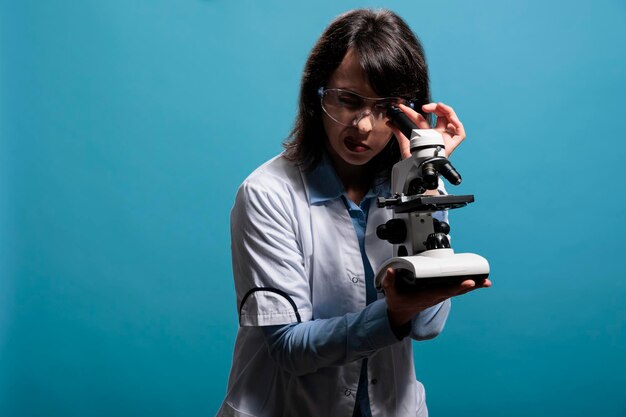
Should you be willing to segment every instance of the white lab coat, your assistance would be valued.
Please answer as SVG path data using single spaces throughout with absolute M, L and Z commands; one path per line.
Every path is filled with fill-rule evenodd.
M 296 165 L 279 155 L 254 171 L 240 187 L 231 216 L 233 268 L 240 322 L 226 397 L 217 415 L 222 416 L 270 417 L 283 416 L 313 417 L 352 416 L 361 365 L 360 360 L 323 368 L 299 375 L 282 369 L 271 357 L 260 326 L 275 325 L 330 318 L 361 311 L 366 307 L 366 297 L 363 262 L 351 219 L 341 199 L 318 203 L 310 201 L 311 180 Z M 411 338 L 396 341 L 385 315 L 385 320 L 366 324 L 364 331 L 376 331 L 378 337 L 391 342 L 369 355 L 368 366 L 369 384 L 368 389 L 373 417 L 416 416 L 419 410 L 425 411 L 423 386 L 415 379 Z M 392 254 L 392 246 L 375 235 L 376 227 L 391 218 L 391 210 L 378 208 L 373 198 L 368 215 L 365 240 L 365 249 L 374 273 Z M 449 302 L 444 302 L 437 310 L 445 322 L 449 309 Z

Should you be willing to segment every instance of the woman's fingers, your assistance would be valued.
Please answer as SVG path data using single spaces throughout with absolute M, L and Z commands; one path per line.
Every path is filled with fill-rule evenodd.
M 390 122 L 387 122 L 387 126 L 391 128 L 398 141 L 401 153 L 403 160 L 411 156 L 410 149 L 410 142 L 408 138 L 394 125 Z M 430 126 L 427 120 L 420 114 L 411 108 L 400 103 L 399 107 L 419 129 L 429 129 Z
M 398 142 L 402 159 L 405 159 L 411 156 L 410 149 L 410 142 L 402 132 L 394 125 L 388 120 L 387 125 L 392 131 Z
M 461 295 L 480 288 L 488 288 L 492 285 L 490 280 L 488 279 L 483 280 L 485 281 L 477 282 L 474 281 L 469 279 L 464 281 L 459 285 L 461 289 L 457 295 Z
M 426 112 L 430 113 L 434 113 L 438 118 L 437 124 L 434 128 L 444 127 L 447 122 L 451 123 L 456 126 L 461 127 L 463 126 L 455 112 L 452 107 L 441 102 L 436 103 L 428 103 L 421 108 Z M 445 123 L 441 118 L 445 119 Z
M 455 112 L 453 108 L 443 103 L 439 102 L 440 103 L 429 103 L 422 106 L 423 111 L 437 115 L 437 121 L 434 129 L 440 132 L 443 137 L 447 155 L 450 156 L 451 154 L 466 137 L 465 129 Z
M 437 121 L 435 129 L 445 131 L 449 124 L 454 128 L 456 134 L 465 138 L 465 131 L 463 125 L 456 114 L 453 108 L 443 103 L 439 102 L 440 103 L 430 103 L 423 106 L 422 108 L 425 112 L 434 113 L 437 117 Z
M 392 268 L 388 268 L 386 271 L 386 276 L 383 278 L 382 287 L 385 291 L 386 292 L 392 288 L 395 284 L 395 270 Z
M 388 268 L 382 283 L 382 287 L 387 301 L 388 312 L 392 325 L 401 325 L 412 318 L 416 314 L 447 299 L 468 293 L 480 288 L 487 288 L 491 286 L 491 282 L 488 278 L 483 281 L 476 282 L 470 279 L 464 280 L 460 284 L 428 289 L 424 289 L 413 293 L 398 293 L 395 287 L 396 272 L 392 268 Z
M 403 104 L 398 105 L 402 111 L 416 124 L 419 129 L 429 129 L 430 127 L 429 122 L 424 118 L 425 117 L 410 107 Z

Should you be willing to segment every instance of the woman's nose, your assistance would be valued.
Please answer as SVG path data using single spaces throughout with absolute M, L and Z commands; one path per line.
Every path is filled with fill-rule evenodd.
M 369 109 L 363 112 L 355 119 L 354 123 L 358 129 L 360 134 L 368 134 L 373 130 L 373 126 L 374 122 L 372 113 Z

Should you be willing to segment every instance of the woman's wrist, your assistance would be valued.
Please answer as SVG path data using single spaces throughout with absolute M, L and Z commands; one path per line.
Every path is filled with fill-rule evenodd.
M 408 314 L 397 311 L 394 311 L 388 308 L 387 309 L 387 314 L 389 321 L 390 325 L 392 329 L 399 328 L 407 324 L 411 320 L 412 316 Z
M 402 340 L 403 339 L 409 335 L 411 331 L 411 320 L 408 321 L 404 323 L 405 324 L 395 326 L 391 324 L 390 320 L 390 325 L 391 329 L 395 336 L 398 340 Z

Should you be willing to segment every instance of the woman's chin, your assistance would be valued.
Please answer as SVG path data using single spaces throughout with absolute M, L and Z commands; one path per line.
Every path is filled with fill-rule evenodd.
M 372 158 L 371 152 L 367 151 L 356 152 L 347 150 L 342 153 L 341 157 L 343 161 L 351 165 L 360 166 L 367 164 Z

